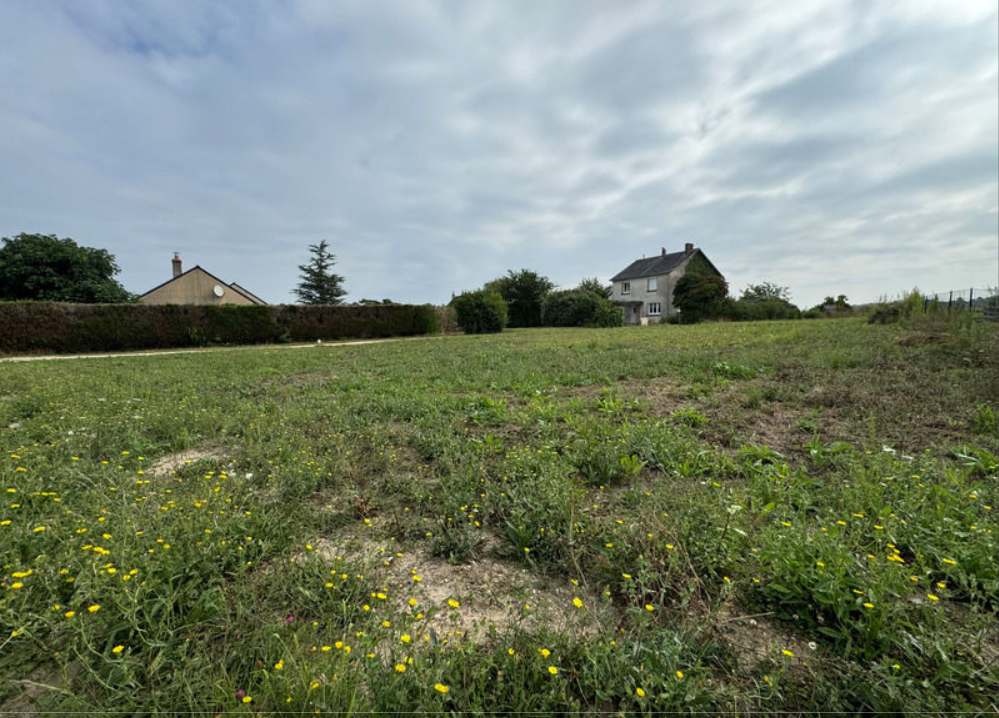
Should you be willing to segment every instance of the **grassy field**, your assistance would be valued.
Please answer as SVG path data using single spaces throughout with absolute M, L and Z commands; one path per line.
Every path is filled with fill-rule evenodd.
M 0 711 L 315 713 L 338 711 L 769 712 L 983 710 L 999 695 L 997 488 L 999 356 L 996 327 L 965 319 L 879 327 L 855 320 L 670 326 L 605 330 L 523 330 L 490 337 L 447 336 L 350 347 L 232 349 L 205 354 L 0 364 L 0 625 Z

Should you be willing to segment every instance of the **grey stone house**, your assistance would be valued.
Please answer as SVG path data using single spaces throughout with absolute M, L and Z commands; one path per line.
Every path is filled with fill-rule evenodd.
M 723 276 L 704 254 L 691 243 L 686 243 L 685 248 L 682 252 L 667 253 L 664 247 L 660 255 L 635 261 L 611 279 L 612 285 L 610 300 L 622 305 L 626 325 L 657 323 L 678 315 L 679 311 L 673 304 L 673 290 L 678 280 L 688 273 Z

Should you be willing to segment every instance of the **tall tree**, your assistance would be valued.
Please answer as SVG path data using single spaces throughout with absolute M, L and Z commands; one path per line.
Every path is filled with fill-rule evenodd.
M 551 280 L 527 269 L 523 269 L 518 272 L 509 269 L 507 275 L 487 283 L 484 290 L 497 292 L 508 305 L 509 327 L 534 327 L 541 326 L 541 310 L 543 301 L 555 286 Z
M 3 245 L 0 249 L 0 300 L 29 300 L 86 303 L 117 303 L 133 301 L 135 297 L 113 278 L 120 272 L 113 255 L 106 250 L 79 246 L 73 239 L 49 235 L 21 233 L 12 238 L 3 238 Z
M 752 302 L 775 301 L 790 302 L 790 292 L 788 287 L 781 286 L 771 282 L 763 282 L 759 284 L 752 284 L 743 290 L 740 300 Z
M 309 245 L 311 256 L 309 263 L 299 266 L 301 281 L 294 291 L 304 305 L 341 305 L 346 292 L 343 287 L 344 277 L 331 271 L 336 262 L 335 254 L 330 253 L 326 239 L 317 244 Z
M 576 289 L 581 292 L 588 292 L 602 297 L 606 299 L 610 298 L 613 288 L 609 285 L 603 285 L 597 277 L 583 278 Z

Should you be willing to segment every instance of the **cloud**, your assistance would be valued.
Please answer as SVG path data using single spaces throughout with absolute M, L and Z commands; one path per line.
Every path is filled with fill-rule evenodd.
M 513 268 L 530 267 L 566 286 L 585 276 L 609 277 L 637 257 L 694 240 L 729 278 L 732 289 L 765 279 L 788 285 L 802 305 L 842 291 L 863 302 L 919 284 L 930 290 L 995 282 L 999 176 L 996 11 L 978 4 L 734 2 L 676 9 L 653 2 L 611 6 L 597 2 L 466 4 L 421 0 L 407 3 L 219 2 L 7 4 L 0 9 L 0 86 L 6 99 L 0 111 L 0 235 L 34 231 L 70 236 L 116 254 L 128 289 L 143 291 L 166 279 L 172 251 L 273 301 L 289 301 L 309 244 L 328 238 L 352 299 L 366 297 L 437 303 Z M 948 246 L 947 263 L 931 260 Z

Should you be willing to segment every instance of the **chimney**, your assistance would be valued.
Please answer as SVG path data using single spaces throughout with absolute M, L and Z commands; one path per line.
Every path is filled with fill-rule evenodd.
M 689 242 L 685 244 L 685 254 L 689 255 L 689 254 L 693 253 L 694 249 L 693 243 L 689 243 Z
M 179 253 L 175 252 L 172 262 L 173 277 L 176 278 L 182 274 L 182 262 L 179 256 Z
M 666 250 L 664 246 L 662 249 L 661 247 L 661 256 L 664 257 L 666 256 Z

